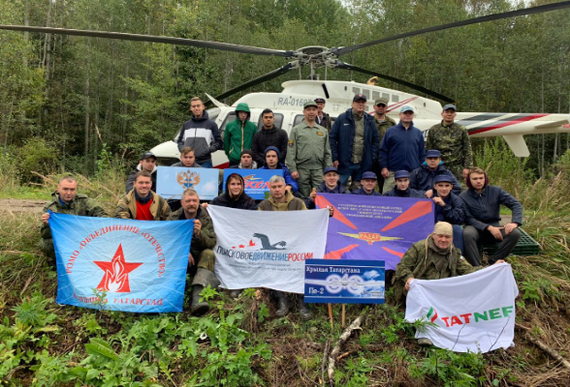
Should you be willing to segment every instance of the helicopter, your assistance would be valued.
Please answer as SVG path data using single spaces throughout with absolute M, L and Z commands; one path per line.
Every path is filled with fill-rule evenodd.
M 216 122 L 222 134 L 227 124 L 235 119 L 235 108 L 238 103 L 247 102 L 251 111 L 250 120 L 258 120 L 258 128 L 262 127 L 260 114 L 266 108 L 273 109 L 275 117 L 275 126 L 288 131 L 303 120 L 302 107 L 305 102 L 317 98 L 325 98 L 327 111 L 333 120 L 340 114 L 351 107 L 352 96 L 362 93 L 368 97 L 367 111 L 371 113 L 373 101 L 380 97 L 388 99 L 388 115 L 396 119 L 400 106 L 411 105 L 415 110 L 414 125 L 427 134 L 427 129 L 441 121 L 442 104 L 436 100 L 453 103 L 453 99 L 419 85 L 381 73 L 365 69 L 339 60 L 340 56 L 371 46 L 427 33 L 496 20 L 559 10 L 570 7 L 570 1 L 566 1 L 473 18 L 421 29 L 350 46 L 338 47 L 309 46 L 293 50 L 282 50 L 228 43 L 162 36 L 18 25 L 0 25 L 0 29 L 7 30 L 56 34 L 181 45 L 267 56 L 281 57 L 291 60 L 287 64 L 229 90 L 215 97 L 208 95 L 210 108 L 208 112 L 209 117 Z M 523 136 L 529 134 L 564 133 L 570 132 L 570 116 L 562 114 L 524 113 L 458 112 L 455 121 L 466 127 L 469 135 L 475 137 L 502 136 L 517 157 L 528 157 L 530 153 Z M 244 90 L 294 70 L 301 70 L 305 65 L 311 68 L 309 79 L 283 82 L 281 93 L 251 93 L 243 96 L 230 106 L 219 101 Z M 424 97 L 378 86 L 371 81 L 367 84 L 345 81 L 326 80 L 328 68 L 353 71 L 390 81 L 414 89 L 428 97 Z M 179 154 L 176 142 L 172 140 L 158 145 L 150 150 L 158 157 L 160 164 L 170 164 L 178 160 Z M 223 151 L 218 151 L 212 155 L 213 167 L 224 168 L 229 164 Z M 325 80 L 320 81 L 315 69 L 325 68 Z

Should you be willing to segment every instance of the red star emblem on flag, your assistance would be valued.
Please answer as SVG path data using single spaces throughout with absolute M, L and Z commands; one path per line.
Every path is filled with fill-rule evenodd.
M 97 287 L 98 290 L 101 290 L 113 292 L 130 292 L 130 288 L 128 274 L 143 264 L 141 263 L 126 263 L 121 243 L 118 247 L 113 258 L 110 262 L 100 261 L 94 261 L 94 263 L 102 269 L 105 273 L 101 281 Z

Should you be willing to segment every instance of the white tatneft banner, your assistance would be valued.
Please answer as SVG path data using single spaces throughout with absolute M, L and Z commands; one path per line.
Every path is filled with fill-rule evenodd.
M 437 280 L 413 280 L 410 285 L 410 290 L 407 295 L 405 319 L 410 322 L 423 319 L 435 323 L 437 327 L 427 327 L 424 332 L 416 332 L 416 338 L 429 338 L 435 346 L 458 352 L 487 352 L 500 348 L 507 348 L 513 345 L 515 321 L 515 299 L 518 294 L 518 290 L 510 264 L 504 263 L 494 265 L 467 275 Z
M 257 287 L 263 287 L 293 293 L 304 293 L 304 265 L 306 259 L 320 259 L 324 258 L 329 217 L 328 209 L 300 211 L 258 211 L 242 210 L 210 205 L 207 210 L 212 218 L 217 241 L 214 251 L 216 256 L 215 273 L 224 288 L 231 289 L 239 289 Z

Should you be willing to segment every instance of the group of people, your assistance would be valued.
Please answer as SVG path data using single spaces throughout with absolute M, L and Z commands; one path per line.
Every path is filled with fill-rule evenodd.
M 436 224 L 432 235 L 411 247 L 398 266 L 394 277 L 397 296 L 404 296 L 412 278 L 441 278 L 466 273 L 482 265 L 480 243 L 498 243 L 498 248 L 489 261 L 489 265 L 503 260 L 517 244 L 520 234 L 518 228 L 522 223 L 522 207 L 516 199 L 499 187 L 490 185 L 486 172 L 472 164 L 471 148 L 466 129 L 454 122 L 457 108 L 453 105 L 444 105 L 441 123 L 431 128 L 427 137 L 427 153 L 422 132 L 413 125 L 414 109 L 408 105 L 401 107 L 399 124 L 387 116 L 388 101 L 380 98 L 374 101 L 374 116 L 365 112 L 367 97 L 361 93 L 353 97 L 352 107 L 333 121 L 324 111 L 325 100 L 321 98 L 305 103 L 303 109 L 304 120 L 292 129 L 290 134 L 274 125 L 274 114 L 269 108 L 262 112 L 263 127 L 259 130 L 251 121 L 248 104 L 240 103 L 236 108 L 236 120 L 226 126 L 223 141 L 216 124 L 210 120 L 200 98 L 191 98 L 191 119 L 184 123 L 177 141 L 180 149 L 180 162 L 174 165 L 189 168 L 212 168 L 211 154 L 223 146 L 231 167 L 246 169 L 260 168 L 281 170 L 269 180 L 270 196 L 258 203 L 244 192 L 245 184 L 242 176 L 236 173 L 227 176 L 224 192 L 213 200 L 211 204 L 246 210 L 283 211 L 314 209 L 317 193 L 351 194 L 432 199 Z M 216 237 L 206 203 L 201 203 L 197 192 L 192 189 L 185 190 L 180 201 L 175 204 L 156 194 L 156 156 L 147 151 L 127 179 L 125 195 L 116 207 L 114 217 L 141 220 L 168 220 L 195 219 L 189 258 L 189 271 L 193 275 L 191 313 L 199 316 L 208 310 L 208 304 L 200 300 L 200 293 L 205 286 L 216 287 L 220 283 L 214 274 Z M 49 209 L 53 212 L 99 217 L 109 216 L 97 202 L 77 193 L 77 181 L 70 175 L 61 179 L 42 217 L 41 248 L 49 256 L 55 256 L 49 223 Z M 277 316 L 285 316 L 290 310 L 289 298 L 283 292 L 275 292 L 278 303 Z M 512 209 L 512 221 L 504 226 L 500 225 L 500 204 Z M 302 318 L 311 318 L 311 312 L 299 295 L 298 308 Z M 463 190 L 461 181 L 465 181 L 467 189 Z

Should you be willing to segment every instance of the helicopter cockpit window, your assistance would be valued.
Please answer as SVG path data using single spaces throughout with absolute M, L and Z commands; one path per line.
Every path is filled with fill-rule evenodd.
M 221 135 L 223 136 L 225 129 L 228 123 L 234 121 L 236 116 L 235 111 L 230 111 L 232 112 L 229 112 L 219 129 Z
M 282 128 L 283 118 L 284 118 L 283 114 L 274 112 L 274 123 L 275 127 L 280 128 Z M 262 130 L 263 126 L 262 116 L 261 113 L 258 122 L 258 130 Z
M 301 123 L 304 119 L 304 115 L 300 114 L 295 116 L 294 121 L 292 127 L 293 127 Z

